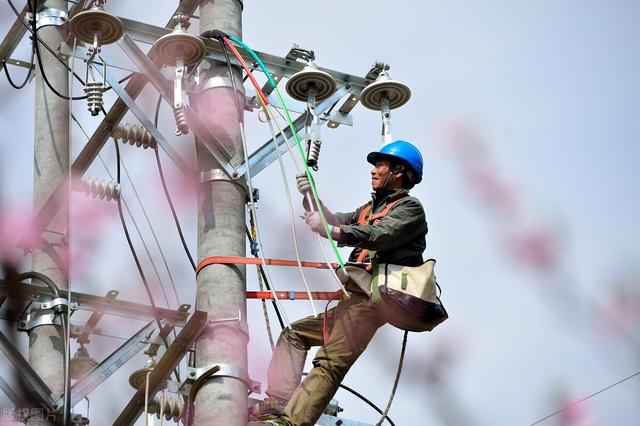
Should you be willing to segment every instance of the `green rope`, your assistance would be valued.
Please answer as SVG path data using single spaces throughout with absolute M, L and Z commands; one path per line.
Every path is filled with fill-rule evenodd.
M 257 62 L 267 77 L 285 111 L 285 115 L 297 145 L 299 153 L 302 159 L 306 174 L 309 180 L 313 196 L 316 203 L 321 220 L 333 250 L 342 270 L 346 273 L 345 266 L 336 244 L 332 237 L 329 229 L 329 225 L 324 214 L 313 177 L 306 161 L 306 157 L 299 137 L 296 131 L 288 109 L 278 88 L 270 73 L 262 61 L 252 49 L 241 40 L 229 34 L 228 38 L 246 50 Z

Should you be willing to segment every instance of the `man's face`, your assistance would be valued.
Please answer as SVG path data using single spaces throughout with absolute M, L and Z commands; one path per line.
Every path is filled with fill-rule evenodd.
M 391 172 L 390 169 L 390 165 L 389 161 L 385 160 L 377 160 L 371 172 L 371 179 L 372 189 L 375 191 L 381 188 L 383 184 Z

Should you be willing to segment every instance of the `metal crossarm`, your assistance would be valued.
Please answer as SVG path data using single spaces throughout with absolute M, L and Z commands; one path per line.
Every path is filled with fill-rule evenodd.
M 77 303 L 79 309 L 97 312 L 103 312 L 107 314 L 125 317 L 139 320 L 148 321 L 157 317 L 168 323 L 178 326 L 184 326 L 188 313 L 184 312 L 188 305 L 184 305 L 177 311 L 161 308 L 153 309 L 149 306 L 142 304 L 119 300 L 109 299 L 105 297 L 76 292 L 72 292 L 72 300 Z M 51 292 L 45 287 L 21 283 L 10 283 L 4 280 L 0 280 L 0 296 L 4 296 L 24 300 L 42 302 L 51 300 Z M 60 288 L 60 298 L 67 298 L 67 292 Z
M 208 315 L 204 312 L 196 311 L 153 369 L 149 376 L 148 381 L 149 395 L 155 395 L 160 389 L 162 384 L 179 362 L 208 324 Z M 143 411 L 145 396 L 145 389 L 143 388 L 138 390 L 118 417 L 113 424 L 116 426 L 122 426 L 134 424 Z

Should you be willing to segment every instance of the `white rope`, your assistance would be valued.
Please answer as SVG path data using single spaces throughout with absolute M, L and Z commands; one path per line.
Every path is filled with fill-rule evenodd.
M 268 111 L 265 111 L 267 121 L 274 143 L 277 156 L 286 193 L 292 235 L 297 263 L 299 271 L 306 289 L 307 293 L 314 317 L 318 317 L 318 313 L 313 302 L 313 297 L 303 269 L 300 256 L 295 221 L 291 195 L 286 173 L 277 141 L 275 132 Z
M 148 426 L 148 421 L 149 415 L 148 416 L 149 395 L 149 377 L 152 371 L 153 370 L 149 370 L 146 375 L 145 380 L 145 391 L 144 412 L 144 426 Z
M 323 246 L 322 239 L 317 233 L 316 238 L 324 259 L 336 282 L 339 288 L 348 299 L 350 296 L 337 275 L 335 270 L 329 259 Z M 298 175 L 301 171 L 301 168 L 297 158 L 294 154 L 291 147 L 287 145 L 287 149 L 291 156 Z M 284 141 L 288 140 L 283 130 L 274 116 L 274 121 Z M 314 204 L 310 193 L 306 193 L 307 200 L 312 211 L 316 211 L 314 208 Z M 284 119 L 278 110 L 271 106 L 270 111 L 276 110 L 280 116 Z M 275 144 L 275 137 L 274 142 Z
M 161 403 L 160 408 L 160 415 L 159 413 L 160 419 L 160 426 L 164 425 L 163 424 L 163 416 L 164 412 L 165 400 L 166 389 L 163 388 L 162 393 Z

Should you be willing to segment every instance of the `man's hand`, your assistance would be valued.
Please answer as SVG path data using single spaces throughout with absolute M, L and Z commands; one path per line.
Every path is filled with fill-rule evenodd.
M 319 213 L 317 212 L 306 212 L 301 216 L 305 221 L 309 228 L 313 231 L 321 235 L 326 237 L 326 233 Z
M 299 192 L 303 195 L 304 195 L 311 190 L 311 188 L 308 177 L 307 177 L 306 173 L 301 173 L 297 175 L 296 176 L 297 184 L 297 188 Z

